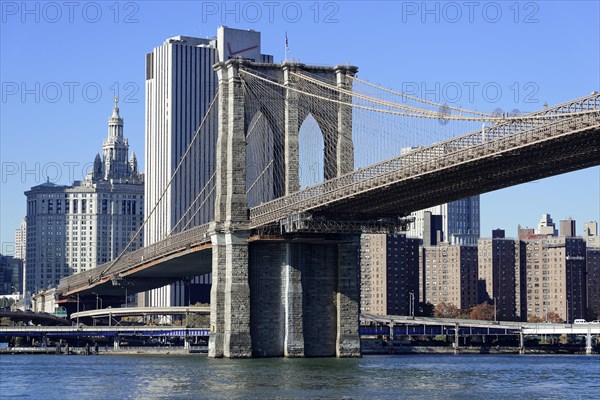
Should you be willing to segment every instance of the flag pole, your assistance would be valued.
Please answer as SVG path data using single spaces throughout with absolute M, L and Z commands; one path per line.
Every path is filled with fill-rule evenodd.
M 284 62 L 287 61 L 288 46 L 288 42 L 287 31 L 285 33 L 284 50 Z

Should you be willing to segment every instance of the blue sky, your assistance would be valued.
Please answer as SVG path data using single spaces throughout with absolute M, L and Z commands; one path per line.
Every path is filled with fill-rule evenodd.
M 181 1 L 40 2 L 2 1 L 0 33 L 0 80 L 3 86 L 0 101 L 0 155 L 1 159 L 0 228 L 1 252 L 10 252 L 14 232 L 25 213 L 25 190 L 47 180 L 66 185 L 81 177 L 100 149 L 115 94 L 119 93 L 121 112 L 125 119 L 125 133 L 143 168 L 144 126 L 144 54 L 173 35 L 213 37 L 219 25 L 262 31 L 262 52 L 274 55 L 276 63 L 284 58 L 284 37 L 287 30 L 290 50 L 288 57 L 310 64 L 334 65 L 348 62 L 360 67 L 359 77 L 396 89 L 419 87 L 417 95 L 469 108 L 490 111 L 495 109 L 531 111 L 600 90 L 600 10 L 598 1 L 574 2 L 551 1 L 397 2 L 304 2 L 282 1 L 261 2 Z M 585 221 L 600 220 L 600 167 L 596 167 L 482 195 L 481 208 L 482 236 L 489 236 L 492 228 L 505 228 L 509 236 L 516 236 L 516 225 L 535 226 L 543 213 L 550 213 L 556 221 L 571 216 L 577 220 L 579 233 Z M 491 85 L 501 90 L 501 94 L 491 96 L 482 89 Z M 465 89 L 457 96 L 444 90 L 450 87 Z

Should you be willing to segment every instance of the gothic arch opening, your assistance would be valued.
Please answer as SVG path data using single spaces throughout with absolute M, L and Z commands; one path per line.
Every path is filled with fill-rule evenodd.
M 262 112 L 258 111 L 247 126 L 246 137 L 246 163 L 247 167 L 246 176 L 246 189 L 248 197 L 248 207 L 253 207 L 263 203 L 274 199 L 276 191 L 275 188 L 275 140 L 274 131 L 266 115 Z
M 298 134 L 299 160 L 299 180 L 301 189 L 323 182 L 324 178 L 324 150 L 325 146 L 323 133 L 318 123 L 312 114 L 308 114 L 300 127 Z

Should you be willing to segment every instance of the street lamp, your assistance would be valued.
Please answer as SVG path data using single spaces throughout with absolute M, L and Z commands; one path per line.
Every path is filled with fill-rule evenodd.
M 497 322 L 497 297 L 492 298 L 494 299 L 494 321 Z
M 99 308 L 98 306 L 100 303 L 100 308 L 101 308 L 103 308 L 102 301 L 102 300 L 96 292 L 93 292 L 91 293 L 96 295 L 96 309 L 98 309 Z
M 414 294 L 413 292 L 409 292 L 410 299 L 409 308 L 409 312 L 412 318 L 414 319 L 414 301 L 415 299 Z

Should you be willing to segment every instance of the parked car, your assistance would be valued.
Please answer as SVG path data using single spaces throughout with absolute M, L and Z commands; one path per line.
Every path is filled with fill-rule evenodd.
M 584 319 L 575 319 L 574 322 L 574 324 L 585 324 L 588 322 Z

